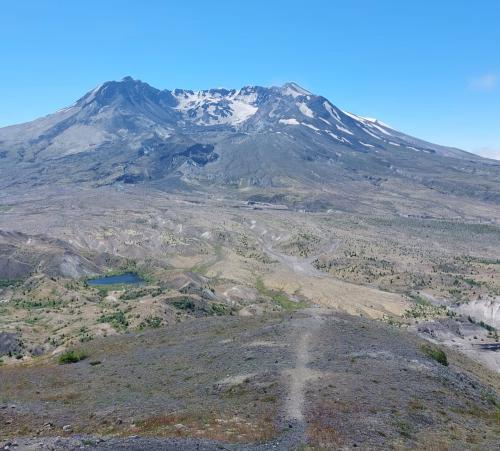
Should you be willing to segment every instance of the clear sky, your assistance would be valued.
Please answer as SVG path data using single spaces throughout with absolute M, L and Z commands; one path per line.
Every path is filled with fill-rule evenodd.
M 272 85 L 294 81 L 315 93 L 323 95 L 340 107 L 364 116 L 376 117 L 405 132 L 441 144 L 451 145 L 500 159 L 500 0 L 438 0 L 311 0 L 305 1 L 283 0 L 202 0 L 198 1 L 112 0 L 59 1 L 53 0 L 3 0 L 0 4 L 0 126 L 27 121 L 68 105 L 101 82 L 130 75 L 159 88 L 179 88 L 240 87 L 246 85 Z

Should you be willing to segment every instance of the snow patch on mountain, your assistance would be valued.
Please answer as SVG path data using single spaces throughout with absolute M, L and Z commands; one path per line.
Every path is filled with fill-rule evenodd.
M 233 113 L 233 117 L 231 123 L 238 124 L 245 121 L 251 117 L 257 112 L 258 108 L 251 104 L 241 100 L 234 100 L 231 105 Z
M 342 139 L 338 136 L 332 132 L 327 130 L 325 132 L 329 135 L 335 139 L 339 141 L 342 141 Z
M 314 114 L 312 110 L 304 103 L 297 103 L 298 107 L 301 112 L 301 113 L 310 118 L 314 118 Z
M 351 135 L 353 135 L 355 134 L 348 129 L 344 127 L 337 125 L 336 126 L 336 127 L 338 130 Z
M 392 129 L 392 127 L 385 123 L 375 118 L 359 116 L 358 117 L 372 123 L 380 125 L 386 128 Z
M 376 123 L 372 123 L 367 126 L 374 128 L 375 128 L 384 134 L 390 136 L 392 136 L 393 135 L 381 127 L 375 124 Z
M 346 111 L 341 111 L 346 115 L 357 122 L 365 132 L 378 139 L 380 139 L 380 136 L 376 134 L 377 131 L 385 135 L 390 136 L 394 136 L 387 129 L 393 130 L 390 126 L 374 118 L 358 116 L 354 114 L 350 113 Z
M 226 124 L 239 124 L 247 120 L 257 112 L 258 107 L 254 105 L 256 98 L 256 94 L 245 90 L 222 90 L 194 91 L 187 91 L 175 90 L 173 94 L 178 103 L 176 108 L 184 115 L 187 120 L 194 120 L 196 123 L 205 125 Z
M 365 132 L 374 138 L 380 140 L 381 140 L 383 139 L 379 136 L 370 131 L 367 127 L 363 128 L 364 132 Z
M 340 117 L 333 107 L 332 106 L 328 101 L 325 101 L 323 104 L 324 107 L 327 112 L 339 122 L 342 122 Z
M 308 96 L 312 95 L 312 93 L 299 86 L 299 85 L 293 82 L 291 82 L 286 84 L 282 87 L 282 91 L 283 95 L 287 96 L 291 96 L 295 98 L 302 96 Z
M 299 125 L 301 124 L 297 121 L 298 120 L 294 118 L 291 118 L 287 119 L 281 119 L 280 118 L 279 123 L 287 125 Z
M 312 129 L 316 131 L 320 131 L 321 130 L 311 124 L 306 123 L 302 122 L 301 125 L 305 126 Z

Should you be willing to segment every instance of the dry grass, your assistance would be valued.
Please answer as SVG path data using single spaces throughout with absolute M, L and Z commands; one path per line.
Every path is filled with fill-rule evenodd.
M 169 437 L 173 436 L 180 437 L 196 437 L 223 442 L 238 443 L 251 443 L 268 441 L 277 435 L 274 423 L 274 417 L 269 414 L 259 418 L 250 419 L 234 415 L 200 414 L 184 413 L 182 414 L 168 414 L 153 416 L 138 422 L 134 429 L 137 433 L 145 435 Z
M 314 449 L 334 449 L 346 444 L 346 439 L 338 430 L 331 426 L 324 425 L 319 421 L 313 421 L 309 424 L 308 433 L 308 445 Z

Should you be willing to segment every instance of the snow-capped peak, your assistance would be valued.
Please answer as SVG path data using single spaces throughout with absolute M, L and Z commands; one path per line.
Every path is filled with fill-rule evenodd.
M 293 82 L 289 82 L 289 83 L 284 84 L 281 89 L 284 95 L 286 95 L 291 96 L 295 98 L 301 96 L 310 96 L 313 94 L 297 84 Z

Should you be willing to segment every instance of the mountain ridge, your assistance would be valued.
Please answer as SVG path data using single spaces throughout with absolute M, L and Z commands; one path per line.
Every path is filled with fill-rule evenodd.
M 119 81 L 108 81 L 91 90 L 68 107 L 37 120 L 0 129 L 0 186 L 9 187 L 20 185 L 33 186 L 66 183 L 97 186 L 118 183 L 154 183 L 164 189 L 217 186 L 258 187 L 268 189 L 304 189 L 345 186 L 353 182 L 380 184 L 394 178 L 456 194 L 497 201 L 500 197 L 495 179 L 500 175 L 500 163 L 454 148 L 433 144 L 397 131 L 377 119 L 361 117 L 339 108 L 322 96 L 313 94 L 293 82 L 271 87 L 245 86 L 239 89 L 218 88 L 197 91 L 180 89 L 160 90 L 144 82 L 127 77 Z M 480 177 L 472 181 L 471 174 Z
M 271 96 L 298 98 L 303 101 L 295 103 L 303 117 L 327 120 L 328 114 L 335 121 L 342 123 L 340 115 L 345 116 L 353 121 L 360 127 L 367 126 L 372 130 L 366 130 L 368 135 L 380 140 L 380 133 L 391 136 L 392 132 L 400 135 L 409 136 L 393 128 L 376 118 L 371 118 L 360 116 L 334 106 L 329 100 L 322 96 L 313 94 L 301 87 L 296 82 L 288 82 L 281 86 L 266 87 L 255 85 L 246 85 L 239 89 L 220 88 L 199 90 L 177 89 L 170 90 L 166 89 L 162 90 L 153 87 L 147 83 L 126 76 L 122 80 L 104 82 L 88 92 L 69 107 L 63 108 L 53 113 L 28 122 L 1 127 L 0 131 L 22 127 L 61 114 L 73 113 L 75 108 L 96 107 L 105 107 L 114 102 L 118 101 L 119 107 L 130 106 L 123 103 L 128 102 L 134 106 L 153 106 L 162 108 L 162 114 L 157 110 L 159 118 L 165 118 L 165 111 L 171 113 L 168 119 L 183 121 L 187 118 L 194 119 L 195 124 L 199 119 L 199 125 L 226 125 L 224 119 L 230 115 L 231 111 L 221 108 L 221 104 L 231 102 L 236 97 L 246 97 L 247 105 L 251 105 L 256 108 L 253 113 L 229 123 L 234 124 L 239 124 L 247 121 L 256 113 L 258 108 Z M 218 120 L 213 123 L 207 122 L 197 116 L 195 109 L 210 110 L 211 106 L 213 109 L 220 108 Z M 280 117 L 279 123 L 286 125 L 295 125 L 312 126 L 306 122 L 295 123 L 294 118 L 286 118 Z M 435 146 L 456 150 L 472 158 L 478 156 L 459 149 L 428 143 L 430 149 L 422 149 L 429 151 Z M 323 104 L 324 112 L 313 111 L 308 104 L 312 100 L 313 104 Z M 340 137 L 350 133 L 335 124 Z M 420 142 L 427 141 L 414 139 Z M 212 116 L 218 116 L 212 112 Z

